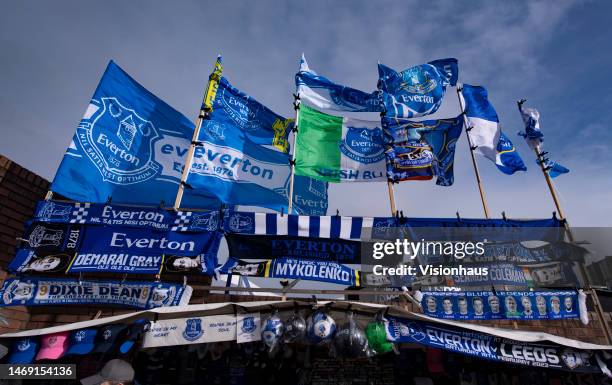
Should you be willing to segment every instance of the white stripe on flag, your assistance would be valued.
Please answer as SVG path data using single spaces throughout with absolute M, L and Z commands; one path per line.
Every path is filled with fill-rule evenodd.
M 320 219 L 320 227 L 319 236 L 322 238 L 328 238 L 330 237 L 331 227 L 331 217 L 329 216 L 321 216 Z
M 255 234 L 260 235 L 265 235 L 266 233 L 266 213 L 255 213 Z
M 352 217 L 346 217 L 342 216 L 341 219 L 340 238 L 345 239 L 350 239 L 351 230 L 352 224 Z
M 360 239 L 371 239 L 371 230 L 373 226 L 373 224 L 374 218 L 370 217 L 364 217 L 362 222 L 362 226 L 361 230 Z M 363 233 L 368 232 L 368 235 Z
M 309 236 L 309 229 L 310 217 L 308 216 L 299 216 L 298 219 L 298 236 L 306 237 Z
M 288 233 L 288 215 L 278 215 L 276 216 L 277 220 L 277 230 L 276 234 L 279 235 L 287 235 Z

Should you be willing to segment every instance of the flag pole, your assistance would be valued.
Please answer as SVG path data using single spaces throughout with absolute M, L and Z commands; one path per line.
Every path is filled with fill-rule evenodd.
M 389 197 L 391 212 L 392 216 L 396 216 L 397 211 L 396 207 L 394 190 L 393 183 L 390 179 L 387 182 Z
M 196 123 L 192 139 L 184 166 L 179 186 L 173 208 L 176 212 L 180 207 L 183 196 L 187 179 L 193 158 L 196 146 L 198 142 L 199 134 L 203 122 L 209 115 L 212 111 L 212 105 L 218 86 L 222 71 L 221 56 L 219 55 L 215 64 L 214 70 L 209 77 L 208 85 L 207 85 L 203 100 Z
M 387 179 L 387 183 L 389 199 L 391 214 L 394 218 L 396 216 L 397 212 L 395 197 L 394 187 L 393 184 L 393 180 L 388 177 Z M 384 111 L 380 113 L 381 119 L 381 124 L 384 116 L 385 116 L 385 112 Z
M 292 213 L 293 200 L 294 188 L 295 170 L 296 152 L 297 148 L 296 147 L 297 140 L 299 119 L 300 99 L 299 92 L 293 95 L 294 97 L 294 102 L 293 104 L 295 112 L 295 118 L 293 130 L 293 136 L 292 157 L 290 163 L 290 181 L 288 199 L 288 214 Z
M 458 82 L 457 87 L 457 94 L 462 115 L 463 116 L 464 126 L 468 143 L 473 167 L 479 191 L 484 212 L 486 220 L 490 218 L 488 206 L 479 170 L 477 164 L 474 152 L 476 148 L 472 143 L 469 131 L 472 130 L 467 117 L 464 104 L 461 96 L 462 84 Z
M 549 169 L 545 164 L 544 151 L 543 153 L 539 144 L 534 149 L 538 163 L 544 176 L 558 214 L 565 227 L 570 242 L 576 242 L 564 212 L 561 207 L 559 199 L 551 177 L 550 178 Z M 590 292 L 593 302 L 594 307 L 608 344 L 612 344 L 612 335 L 596 291 L 592 287 L 586 270 L 583 262 L 578 262 L 582 278 L 582 279 L 586 288 Z M 522 106 L 526 101 L 526 99 L 522 99 L 516 102 L 520 112 Z

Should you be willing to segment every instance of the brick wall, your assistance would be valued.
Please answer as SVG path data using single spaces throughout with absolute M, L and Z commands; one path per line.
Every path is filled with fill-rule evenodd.
M 6 269 L 15 254 L 16 238 L 21 236 L 24 230 L 24 222 L 32 216 L 37 201 L 43 199 L 49 187 L 49 182 L 5 157 L 0 154 L 0 283 L 7 277 Z M 31 329 L 92 319 L 98 314 L 103 317 L 125 313 L 133 310 L 107 307 L 67 306 L 54 306 L 52 307 L 13 307 L 1 309 L 0 314 L 7 320 L 8 325 L 0 324 L 0 333 L 26 329 Z M 563 320 L 555 321 L 531 321 L 515 322 L 519 330 L 540 331 L 575 339 L 603 344 L 605 343 L 603 331 L 594 313 L 591 312 L 589 325 L 585 326 L 578 321 Z M 208 303 L 234 301 L 275 300 L 279 298 L 254 297 L 241 295 L 210 294 L 205 291 L 197 289 L 197 285 L 210 285 L 209 277 L 189 277 L 189 283 L 196 286 L 190 303 Z M 515 324 L 511 321 L 480 321 L 479 324 L 513 329 Z M 83 278 L 122 279 L 119 275 L 91 275 Z M 131 276 L 127 279 L 142 280 L 151 280 L 151 276 Z M 167 276 L 162 280 L 182 282 L 182 277 Z M 409 310 L 415 311 L 410 304 L 401 304 Z M 610 313 L 607 313 L 607 323 L 611 324 Z
M 0 280 L 4 280 L 7 275 L 6 270 L 14 255 L 17 242 L 16 238 L 22 236 L 25 221 L 32 216 L 37 201 L 44 198 L 49 186 L 49 182 L 35 174 L 13 162 L 0 154 Z M 30 315 L 25 307 L 12 307 L 0 310 L 0 315 L 5 318 L 8 324 L 0 323 L 0 332 L 14 331 L 26 328 L 30 319 Z

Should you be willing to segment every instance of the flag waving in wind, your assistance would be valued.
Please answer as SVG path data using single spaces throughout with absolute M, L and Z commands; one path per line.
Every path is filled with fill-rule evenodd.
M 465 129 L 469 131 L 469 135 L 476 152 L 484 156 L 494 162 L 500 171 L 510 175 L 517 171 L 526 171 L 526 168 L 516 149 L 513 144 L 504 134 L 501 130 L 501 126 L 497 114 L 495 110 L 488 100 L 487 90 L 483 87 L 463 84 L 461 89 L 460 98 L 470 126 Z
M 318 108 L 339 111 L 362 112 L 381 112 L 383 109 L 380 94 L 376 92 L 369 94 L 359 90 L 337 84 L 311 70 L 308 65 L 303 54 L 300 63 L 300 70 L 296 75 L 295 79 L 298 94 L 302 100 L 310 105 Z
M 205 120 L 200 135 L 200 140 L 213 136 L 222 140 L 226 135 L 247 138 L 255 144 L 271 146 L 279 151 L 289 152 L 288 135 L 293 126 L 293 119 L 287 119 L 275 113 L 252 97 L 232 86 L 225 77 L 221 77 L 218 82 L 218 87 L 212 103 L 213 115 L 222 115 L 227 124 L 220 125 L 217 119 Z
M 257 206 L 287 212 L 290 175 L 290 160 L 287 137 L 294 120 L 282 117 L 243 92 L 231 86 L 227 79 L 222 77 L 212 81 L 218 81 L 218 87 L 212 102 L 212 112 L 204 119 L 199 135 L 199 142 L 195 150 L 187 178 L 188 190 L 198 195 L 211 197 L 229 205 Z M 294 199 L 296 212 L 311 215 L 327 212 L 327 185 L 311 181 L 310 178 L 301 177 L 295 179 Z
M 540 154 L 542 150 L 543 134 L 540 129 L 540 114 L 537 109 L 533 108 L 524 107 L 524 100 L 518 102 L 519 110 L 525 126 L 525 131 L 517 133 L 524 138 L 530 148 Z M 568 173 L 570 170 L 556 162 L 542 156 L 542 160 L 537 160 L 538 164 L 542 161 L 546 170 L 552 179 L 562 174 Z
M 301 105 L 299 111 L 299 133 L 297 137 L 295 152 L 295 174 L 307 176 L 329 182 L 363 182 L 386 181 L 384 146 L 384 140 L 380 122 L 367 121 L 329 115 L 318 111 L 305 105 Z
M 458 79 L 458 65 L 456 59 L 450 58 L 433 61 L 425 64 L 415 66 L 398 72 L 382 64 L 378 63 L 379 78 L 378 87 L 383 93 L 383 101 L 387 117 L 410 118 L 423 116 L 435 113 L 441 105 L 447 86 L 455 86 Z
M 158 205 L 162 202 L 170 203 L 175 200 L 184 165 L 194 131 L 194 125 L 190 120 L 150 92 L 132 78 L 114 62 L 110 61 L 80 122 L 52 183 L 51 190 L 68 198 L 84 202 L 103 203 L 112 198 L 113 203 Z M 185 207 L 198 208 L 218 208 L 220 203 L 212 198 L 192 196 L 188 191 L 184 199 Z
M 437 175 L 436 185 L 449 186 L 453 184 L 454 180 L 453 168 L 455 151 L 455 144 L 461 133 L 464 119 L 460 116 L 453 119 L 428 120 L 416 122 L 405 119 L 383 117 L 382 122 L 389 147 L 386 152 L 387 160 L 387 174 L 389 179 L 397 182 L 407 180 L 427 180 Z
M 543 141 L 543 134 L 540 129 L 540 124 L 539 122 L 540 114 L 538 110 L 534 108 L 528 108 L 523 106 L 523 103 L 519 103 L 519 108 L 525 127 L 525 132 L 519 132 L 520 136 L 524 137 L 527 143 L 532 150 L 535 150 Z

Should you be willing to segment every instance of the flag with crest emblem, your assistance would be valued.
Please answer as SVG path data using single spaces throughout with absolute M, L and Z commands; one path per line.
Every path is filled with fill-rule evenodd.
M 299 133 L 297 137 L 295 152 L 295 174 L 307 176 L 329 182 L 365 182 L 386 181 L 386 173 L 383 132 L 379 122 L 367 121 L 329 115 L 320 112 L 305 105 L 301 105 L 299 111 Z

